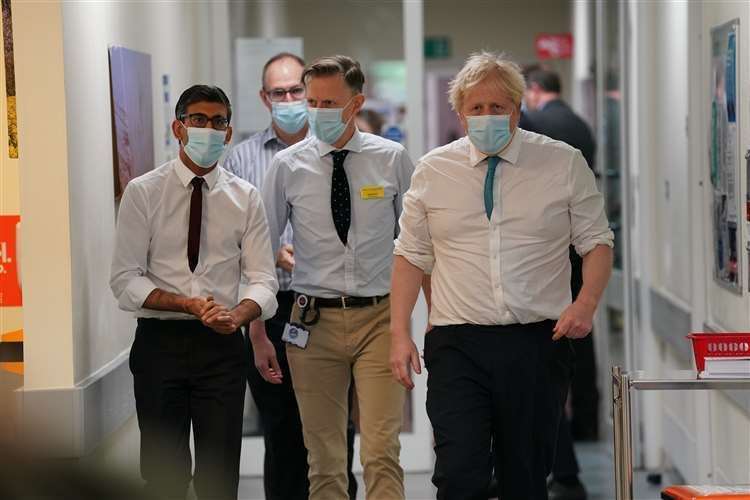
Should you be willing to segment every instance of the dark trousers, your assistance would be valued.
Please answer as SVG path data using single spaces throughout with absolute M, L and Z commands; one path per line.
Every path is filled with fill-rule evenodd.
M 551 341 L 554 320 L 525 325 L 493 326 L 457 325 L 436 327 L 426 335 L 424 353 L 425 365 L 428 371 L 427 411 L 434 430 L 436 461 L 433 483 L 438 487 L 438 500 L 462 500 L 485 499 L 493 465 L 498 479 L 500 497 L 506 500 L 547 500 L 546 478 L 552 467 L 558 422 L 562 405 L 562 390 L 556 379 L 563 369 L 570 369 L 572 354 L 568 342 Z
M 281 291 L 276 295 L 279 306 L 275 316 L 266 321 L 266 332 L 275 348 L 278 362 L 284 376 L 282 384 L 271 384 L 266 382 L 254 366 L 248 373 L 248 384 L 260 415 L 265 445 L 264 468 L 264 491 L 266 500 L 307 500 L 309 490 L 307 450 L 304 444 L 300 416 L 292 385 L 291 375 L 286 354 L 285 344 L 281 339 L 286 324 L 289 320 L 294 300 L 293 291 Z M 350 419 L 348 427 L 348 450 L 349 494 L 352 499 L 356 497 L 357 485 L 356 480 L 352 472 L 354 431 L 354 427 Z M 250 359 L 253 359 L 252 347 Z
M 189 444 L 191 423 L 193 429 L 195 449 L 195 471 L 192 475 L 195 492 L 200 499 L 235 499 L 237 495 L 245 383 L 249 363 L 245 340 L 239 331 L 230 335 L 219 334 L 204 326 L 200 321 L 139 319 L 135 338 L 130 355 L 130 367 L 133 374 L 137 414 L 141 437 L 141 474 L 146 483 L 146 492 L 156 498 L 184 498 L 191 478 L 192 459 Z
M 571 398 L 573 410 L 573 421 L 569 420 L 564 412 L 561 419 L 555 460 L 552 473 L 554 479 L 568 479 L 578 476 L 580 471 L 574 448 L 573 441 L 575 437 L 575 422 L 583 423 L 586 435 L 592 437 L 596 437 L 598 424 L 598 414 L 597 410 L 599 398 L 598 390 L 596 384 L 596 372 L 594 358 L 593 332 L 584 338 L 572 340 L 571 345 L 575 353 L 575 372 L 570 382 Z

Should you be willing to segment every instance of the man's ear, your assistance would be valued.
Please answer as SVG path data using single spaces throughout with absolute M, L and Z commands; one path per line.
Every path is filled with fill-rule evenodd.
M 232 136 L 233 134 L 233 130 L 231 126 L 230 125 L 227 129 L 227 132 L 225 140 L 225 144 L 229 144 L 231 141 Z
M 266 92 L 262 87 L 259 91 L 259 97 L 263 104 L 268 110 L 270 113 L 272 108 L 270 103 L 266 96 Z
M 171 128 L 172 126 L 172 131 L 176 139 L 183 145 L 187 142 L 186 138 L 187 136 L 187 132 L 186 128 L 182 122 L 176 119 L 172 123 Z
M 353 115 L 356 116 L 362 108 L 364 104 L 366 99 L 364 95 L 360 93 L 353 97 L 354 102 L 353 103 Z

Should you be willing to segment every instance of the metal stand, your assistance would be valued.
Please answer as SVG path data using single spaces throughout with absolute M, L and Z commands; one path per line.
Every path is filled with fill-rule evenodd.
M 633 500 L 632 436 L 631 431 L 631 390 L 722 390 L 735 389 L 750 390 L 750 379 L 698 379 L 695 372 L 691 370 L 672 371 L 665 377 L 650 377 L 641 371 L 628 372 L 622 371 L 619 366 L 612 366 L 612 385 L 614 437 L 615 495 L 616 500 Z

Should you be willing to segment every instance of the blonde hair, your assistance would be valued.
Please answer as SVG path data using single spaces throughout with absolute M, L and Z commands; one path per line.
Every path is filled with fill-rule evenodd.
M 455 112 L 459 112 L 467 92 L 470 88 L 490 77 L 496 78 L 501 87 L 516 106 L 520 106 L 526 86 L 520 67 L 514 62 L 506 58 L 504 54 L 499 54 L 487 51 L 482 51 L 471 54 L 460 71 L 450 83 L 448 93 L 450 103 Z

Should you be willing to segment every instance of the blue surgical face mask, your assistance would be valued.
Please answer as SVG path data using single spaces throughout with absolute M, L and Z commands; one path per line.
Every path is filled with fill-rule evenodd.
M 288 134 L 296 134 L 304 127 L 307 122 L 308 116 L 308 109 L 305 101 L 296 101 L 292 102 L 272 102 L 272 118 L 275 124 L 283 131 Z
M 216 164 L 228 145 L 225 144 L 227 132 L 215 130 L 211 128 L 186 127 L 188 134 L 188 142 L 184 146 L 184 150 L 187 156 L 196 164 L 204 168 L 209 168 Z
M 478 116 L 467 116 L 468 134 L 469 138 L 476 148 L 487 155 L 493 155 L 501 151 L 510 142 L 512 135 L 510 131 L 510 115 L 482 115 Z
M 343 108 L 308 108 L 308 117 L 311 129 L 316 137 L 321 141 L 328 144 L 334 144 L 343 134 L 349 121 L 345 123 L 342 120 L 343 111 L 352 101 L 351 98 Z

